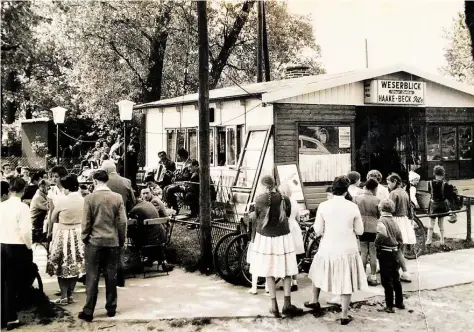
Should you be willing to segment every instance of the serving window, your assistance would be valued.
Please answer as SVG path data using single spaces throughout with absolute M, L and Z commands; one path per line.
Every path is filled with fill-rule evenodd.
M 335 177 L 343 174 L 347 174 L 351 169 L 351 127 L 346 125 L 337 126 L 331 125 L 310 124 L 298 125 L 298 151 L 299 165 L 302 181 L 308 183 L 333 181 Z

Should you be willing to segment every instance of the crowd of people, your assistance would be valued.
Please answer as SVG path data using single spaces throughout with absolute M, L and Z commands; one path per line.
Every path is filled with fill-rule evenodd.
M 19 276 L 25 274 L 25 268 L 33 264 L 32 244 L 47 240 L 49 252 L 46 273 L 58 278 L 59 291 L 55 304 L 66 305 L 74 302 L 73 292 L 79 279 L 86 285 L 87 300 L 78 318 L 92 322 L 97 299 L 99 276 L 103 273 L 106 284 L 106 307 L 109 318 L 115 315 L 117 304 L 117 287 L 124 286 L 125 280 L 120 261 L 121 251 L 127 240 L 145 245 L 163 243 L 166 239 L 166 232 L 162 225 L 152 225 L 147 229 L 127 227 L 127 220 L 134 219 L 141 226 L 145 220 L 169 216 L 180 210 L 177 198 L 181 197 L 191 207 L 191 216 L 199 215 L 199 163 L 190 159 L 186 150 L 180 148 L 178 156 L 183 165 L 179 170 L 163 151 L 159 153 L 160 162 L 156 173 L 150 173 L 145 180 L 146 185 L 138 194 L 130 180 L 118 174 L 116 163 L 112 160 L 104 159 L 92 174 L 92 186 L 81 184 L 76 175 L 71 173 L 62 165 L 54 166 L 49 173 L 40 170 L 33 174 L 25 167 L 14 169 L 8 164 L 2 165 L 1 192 L 2 230 L 0 237 L 2 260 L 2 326 L 15 326 L 19 323 L 16 311 L 18 307 L 17 296 L 21 285 Z M 400 175 L 392 174 L 387 177 L 388 188 L 382 185 L 382 173 L 374 169 L 367 174 L 365 183 L 361 185 L 361 175 L 355 171 L 337 178 L 327 190 L 328 200 L 319 205 L 314 225 L 315 234 L 322 237 L 308 275 L 312 282 L 312 299 L 303 305 L 316 311 L 320 310 L 319 297 L 321 291 L 333 293 L 342 305 L 341 324 L 346 325 L 353 319 L 347 314 L 352 292 L 377 285 L 377 259 L 380 267 L 380 279 L 385 290 L 386 312 L 394 312 L 394 308 L 404 309 L 401 282 L 411 282 L 403 254 L 403 247 L 417 243 L 413 227 L 413 206 L 418 207 L 416 199 L 416 186 L 420 178 L 418 174 L 410 172 L 408 193 Z M 261 183 L 267 191 L 256 198 L 251 218 L 253 222 L 250 248 L 247 256 L 253 280 L 250 293 L 257 294 L 256 282 L 258 277 L 266 277 L 266 287 L 271 299 L 271 313 L 275 316 L 298 316 L 303 310 L 291 304 L 291 292 L 298 289 L 296 278 L 298 273 L 297 256 L 305 252 L 299 221 L 299 208 L 288 184 L 282 184 L 278 189 L 272 176 L 263 176 Z M 443 244 L 443 217 L 449 214 L 450 207 L 446 204 L 447 188 L 444 169 L 437 165 L 434 169 L 435 179 L 429 183 L 431 198 L 429 212 L 439 214 L 438 223 Z M 161 249 L 147 253 L 145 265 L 152 266 L 156 261 L 164 272 L 172 269 Z M 284 302 L 281 314 L 276 299 L 276 278 L 283 280 Z M 432 218 L 428 231 L 427 244 L 431 243 L 436 218 Z M 366 276 L 366 267 L 370 263 L 370 274 Z
M 103 273 L 106 284 L 106 307 L 109 317 L 114 316 L 117 305 L 117 294 L 116 287 L 122 287 L 126 284 L 120 261 L 121 250 L 129 238 L 132 243 L 142 246 L 158 245 L 166 240 L 166 230 L 162 224 L 143 226 L 145 220 L 169 216 L 175 212 L 164 204 L 160 197 L 161 191 L 152 190 L 152 186 L 144 187 L 138 196 L 133 188 L 130 180 L 117 174 L 116 164 L 111 160 L 104 160 L 92 175 L 93 185 L 89 186 L 80 183 L 77 176 L 61 165 L 54 166 L 49 173 L 38 171 L 31 176 L 23 170 L 16 174 L 11 171 L 10 165 L 2 165 L 1 193 L 2 229 L 1 235 L 2 257 L 2 325 L 11 328 L 20 324 L 16 312 L 18 307 L 17 296 L 23 286 L 18 280 L 21 275 L 25 273 L 25 267 L 33 265 L 32 244 L 46 241 L 48 245 L 48 257 L 46 271 L 49 275 L 57 277 L 59 287 L 58 298 L 52 302 L 64 306 L 74 302 L 73 294 L 77 281 L 82 280 L 86 287 L 87 299 L 79 318 L 88 321 L 92 320 L 97 299 L 99 276 Z M 167 262 L 161 247 L 156 246 L 156 250 L 147 251 L 145 266 L 152 266 L 155 262 L 164 271 L 171 271 L 174 267 Z M 126 222 L 132 218 L 136 223 L 128 227 Z
M 348 325 L 353 319 L 348 313 L 351 297 L 354 292 L 378 284 L 377 270 L 379 265 L 381 283 L 385 291 L 385 306 L 382 311 L 394 313 L 394 308 L 405 310 L 401 282 L 412 282 L 403 253 L 405 247 L 416 244 L 416 239 L 413 220 L 413 207 L 419 207 L 416 197 L 416 187 L 421 177 L 416 173 L 411 171 L 409 177 L 410 187 L 408 191 L 400 176 L 394 172 L 387 177 L 387 188 L 381 184 L 382 174 L 376 170 L 372 170 L 367 175 L 365 184 L 361 185 L 361 175 L 354 171 L 336 178 L 331 187 L 327 187 L 328 199 L 319 205 L 313 227 L 317 236 L 321 236 L 319 247 L 311 265 L 308 276 L 312 281 L 312 298 L 303 305 L 317 312 L 322 311 L 319 300 L 321 291 L 331 293 L 337 296 L 330 301 L 342 305 L 341 325 Z M 294 280 L 298 272 L 297 255 L 304 253 L 301 230 L 298 224 L 298 205 L 291 195 L 288 185 L 284 184 L 277 189 L 274 177 L 266 176 L 260 181 L 267 191 L 255 199 L 254 207 L 249 217 L 252 233 L 247 258 L 252 276 L 252 286 L 248 293 L 257 294 L 257 277 L 266 277 L 266 292 L 270 294 L 271 304 L 270 313 L 276 317 L 301 315 L 304 311 L 291 303 L 291 292 L 297 290 L 297 285 Z M 437 165 L 434 169 L 435 180 L 430 182 L 430 213 L 444 213 L 448 215 L 451 209 L 444 199 L 447 195 L 444 168 Z M 276 297 L 275 279 L 283 280 L 284 302 L 280 313 Z M 432 219 L 428 232 L 427 244 L 431 243 L 435 219 Z M 443 216 L 439 220 L 440 233 L 443 233 Z M 370 274 L 365 273 L 370 263 Z M 442 235 L 441 242 L 445 241 Z

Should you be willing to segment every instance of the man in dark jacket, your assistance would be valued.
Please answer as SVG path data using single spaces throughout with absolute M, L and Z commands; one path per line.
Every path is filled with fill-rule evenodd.
M 94 192 L 86 197 L 84 201 L 84 214 L 82 224 L 82 239 L 85 245 L 86 279 L 86 286 L 87 300 L 82 312 L 77 316 L 81 319 L 89 322 L 93 320 L 93 315 L 97 300 L 99 277 L 99 273 L 101 269 L 104 273 L 106 285 L 106 309 L 109 317 L 115 316 L 117 304 L 117 269 L 119 265 L 120 253 L 120 248 L 124 246 L 126 237 L 127 219 L 122 197 L 118 194 L 111 191 L 107 186 L 109 178 L 106 171 L 99 170 L 94 173 L 93 178 L 95 186 Z

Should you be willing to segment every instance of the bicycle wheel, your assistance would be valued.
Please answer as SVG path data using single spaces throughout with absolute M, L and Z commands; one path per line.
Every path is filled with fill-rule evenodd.
M 247 245 L 246 249 L 245 249 L 243 254 L 242 254 L 240 262 L 240 266 L 242 273 L 243 278 L 245 285 L 243 286 L 251 287 L 252 285 L 252 276 L 249 269 L 250 269 L 250 265 L 247 261 L 247 253 L 249 249 L 249 245 Z M 266 279 L 267 278 L 262 277 L 258 277 L 257 280 L 257 288 L 261 289 L 265 287 Z
M 426 235 L 425 229 L 423 224 L 419 218 L 415 216 L 414 219 L 414 228 L 416 239 L 416 244 L 406 246 L 404 253 L 404 258 L 411 260 L 417 258 L 423 254 L 425 249 Z
M 239 230 L 231 233 L 227 234 L 220 238 L 215 247 L 213 253 L 213 261 L 215 270 L 220 277 L 226 281 L 230 282 L 229 272 L 226 270 L 225 261 L 224 263 L 225 250 L 227 246 L 234 237 L 240 234 Z
M 244 254 L 246 248 L 247 248 L 250 241 L 250 236 L 247 234 L 241 234 L 231 240 L 226 249 L 224 259 L 226 268 L 230 275 L 232 280 L 232 284 L 246 284 L 243 280 L 241 265 L 241 259 Z

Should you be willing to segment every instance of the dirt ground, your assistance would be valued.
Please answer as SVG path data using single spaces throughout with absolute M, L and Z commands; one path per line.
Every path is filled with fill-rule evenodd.
M 405 302 L 407 309 L 393 314 L 382 313 L 377 311 L 383 304 L 382 298 L 375 298 L 364 304 L 354 306 L 351 311 L 354 321 L 347 326 L 341 326 L 336 320 L 340 314 L 336 312 L 326 312 L 322 317 L 316 318 L 311 314 L 295 319 L 275 319 L 259 318 L 237 319 L 202 319 L 141 322 L 137 321 L 117 321 L 113 320 L 88 323 L 79 322 L 75 317 L 63 317 L 47 325 L 33 325 L 22 327 L 20 331 L 47 331 L 51 332 L 71 330 L 76 331 L 114 331 L 121 332 L 138 331 L 168 331 L 172 332 L 211 331 L 319 331 L 374 331 L 422 331 L 443 332 L 472 331 L 472 320 L 474 316 L 474 283 L 430 291 L 424 291 L 407 294 Z

